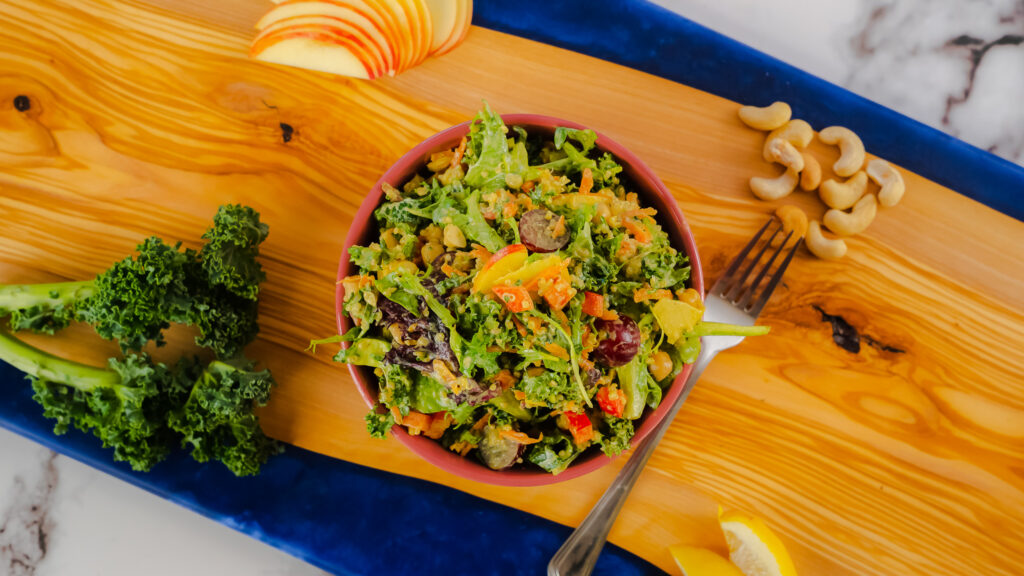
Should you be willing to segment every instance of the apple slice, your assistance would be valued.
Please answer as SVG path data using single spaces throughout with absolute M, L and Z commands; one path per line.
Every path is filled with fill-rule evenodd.
M 267 14 L 257 25 L 257 29 L 262 33 L 290 25 L 309 24 L 318 23 L 344 29 L 360 38 L 361 42 L 373 46 L 386 73 L 393 71 L 395 67 L 395 58 L 387 39 L 378 27 L 368 18 L 350 8 L 324 4 L 319 2 L 299 2 L 280 5 Z
M 386 57 L 381 51 L 376 41 L 367 34 L 365 30 L 343 19 L 326 16 L 295 16 L 275 21 L 261 31 L 261 35 L 270 35 L 286 29 L 321 29 L 327 33 L 338 33 L 350 36 L 360 47 L 360 53 L 368 56 L 373 62 L 375 77 L 388 73 L 391 69 Z
M 432 53 L 433 56 L 440 56 L 450 51 L 463 42 L 471 26 L 472 20 L 473 5 L 472 0 L 456 0 L 458 12 L 457 22 L 448 40 Z
M 426 55 L 422 52 L 423 40 L 421 23 L 413 6 L 405 0 L 382 0 L 381 2 L 393 15 L 397 23 L 397 31 L 408 51 L 409 59 L 408 68 L 420 63 Z
M 417 62 L 421 62 L 429 56 L 431 50 L 433 39 L 433 24 L 432 15 L 425 0 L 401 0 L 408 4 L 413 14 L 414 29 L 418 23 L 417 35 L 419 39 Z
M 355 42 L 338 33 L 325 32 L 322 27 L 288 28 L 266 35 L 261 35 L 254 41 L 249 55 L 256 60 L 365 79 L 369 79 L 376 75 L 371 63 L 363 56 Z
M 396 39 L 393 33 L 393 25 L 377 8 L 373 0 L 283 0 L 257 23 L 257 30 L 263 30 L 273 22 L 297 16 L 317 16 L 334 17 L 350 21 L 354 25 L 361 28 L 375 40 L 387 63 L 388 74 L 392 74 L 403 66 L 395 49 Z
M 452 36 L 458 22 L 459 10 L 458 5 L 460 0 L 426 0 L 426 5 L 431 17 L 432 29 L 432 39 L 430 53 L 432 55 Z
M 502 277 L 522 267 L 529 255 L 527 248 L 522 244 L 513 244 L 503 248 L 493 254 L 473 279 L 472 286 L 475 291 L 486 292 Z

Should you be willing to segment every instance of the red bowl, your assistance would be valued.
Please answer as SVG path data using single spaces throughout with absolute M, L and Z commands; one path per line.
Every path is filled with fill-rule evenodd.
M 453 148 L 468 131 L 470 121 L 447 129 L 425 140 L 402 157 L 379 179 L 363 202 L 345 239 L 345 248 L 340 259 L 336 297 L 336 311 L 339 333 L 349 330 L 349 322 L 343 312 L 343 289 L 339 280 L 352 274 L 347 250 L 354 245 L 364 245 L 377 239 L 377 229 L 372 215 L 383 199 L 382 185 L 386 183 L 399 188 L 424 166 L 432 153 Z M 594 448 L 582 455 L 561 474 L 553 475 L 540 469 L 516 468 L 505 471 L 492 470 L 476 460 L 462 457 L 448 450 L 438 442 L 422 436 L 412 436 L 396 425 L 392 430 L 396 438 L 414 452 L 432 464 L 459 476 L 483 483 L 511 486 L 535 486 L 556 483 L 581 476 L 608 464 L 612 459 Z M 703 276 L 697 249 L 693 236 L 677 204 L 658 177 L 641 160 L 620 144 L 598 132 L 597 149 L 609 152 L 619 160 L 632 191 L 636 192 L 645 204 L 658 209 L 658 221 L 669 234 L 675 247 L 682 247 L 689 256 L 691 267 L 691 287 L 704 294 Z M 642 417 L 631 444 L 635 447 L 664 418 L 668 409 L 678 396 L 692 368 L 687 364 L 666 392 L 659 407 L 652 412 L 649 408 Z M 501 116 L 506 124 L 523 126 L 530 134 L 544 134 L 551 137 L 558 126 L 581 129 L 585 127 L 574 122 L 534 114 L 509 114 Z M 349 369 L 363 398 L 371 408 L 377 404 L 377 378 L 369 368 L 349 364 Z

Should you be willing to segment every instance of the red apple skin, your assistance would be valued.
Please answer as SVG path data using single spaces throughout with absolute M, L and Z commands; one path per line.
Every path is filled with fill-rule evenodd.
M 262 37 L 258 37 L 250 49 L 250 57 L 254 58 L 271 46 L 283 40 L 299 37 L 307 38 L 328 44 L 335 44 L 349 49 L 364 66 L 368 77 L 373 80 L 377 75 L 377 70 L 370 64 L 373 60 L 365 53 L 365 49 L 360 49 L 356 41 L 351 36 L 338 32 L 327 32 L 321 27 L 314 27 L 308 28 L 298 27 L 293 29 L 289 28 L 283 29 Z
M 504 257 L 517 252 L 527 251 L 526 245 L 520 244 L 513 244 L 504 247 L 492 255 L 485 264 L 481 271 L 482 272 L 487 270 Z
M 374 56 L 375 68 L 383 72 L 389 69 L 390 65 L 386 57 L 381 51 L 377 42 L 358 27 L 341 18 L 330 16 L 294 16 L 274 21 L 263 29 L 262 34 L 269 35 L 284 29 L 290 28 L 323 26 L 325 31 L 336 30 L 358 35 L 355 39 L 362 47 L 371 51 Z M 328 20 L 339 23 L 336 27 L 330 24 L 323 23 L 322 20 Z
M 368 14 L 358 5 L 342 0 L 286 0 L 276 6 L 280 6 L 318 2 L 352 10 L 374 23 L 376 27 L 387 40 L 389 44 L 388 48 L 392 55 L 392 59 L 396 73 L 405 68 L 401 59 L 404 54 L 405 50 L 399 51 L 396 33 L 396 24 L 389 13 L 385 13 L 377 0 L 364 0 L 365 4 L 375 12 L 375 16 Z

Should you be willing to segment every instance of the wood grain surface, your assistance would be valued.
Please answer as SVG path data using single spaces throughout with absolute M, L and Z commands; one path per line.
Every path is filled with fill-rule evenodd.
M 248 352 L 268 364 L 281 384 L 262 418 L 268 433 L 287 442 L 354 462 L 441 483 L 571 525 L 580 521 L 623 462 L 576 480 L 541 488 L 501 488 L 462 480 L 428 465 L 396 442 L 369 440 L 361 418 L 366 410 L 343 366 L 303 351 L 309 339 L 333 333 L 335 273 L 344 235 L 360 202 L 379 175 L 407 149 L 439 129 L 468 119 L 485 97 L 497 111 L 543 113 L 581 122 L 613 137 L 644 158 L 672 190 L 695 232 L 710 282 L 775 207 L 753 199 L 745 184 L 750 176 L 774 173 L 760 158 L 762 135 L 739 124 L 736 104 L 687 87 L 574 53 L 474 27 L 463 47 L 396 78 L 367 83 L 247 61 L 251 26 L 268 5 L 260 0 L 62 1 L 0 0 L 0 283 L 89 278 L 153 233 L 195 245 L 219 203 L 244 202 L 259 209 L 272 230 L 263 255 L 268 278 L 261 306 L 263 332 Z M 740 507 L 766 519 L 787 543 L 802 575 L 1019 575 L 1024 562 L 1024 225 L 914 174 L 906 174 L 908 193 L 899 207 L 882 211 L 868 232 L 849 241 L 849 256 L 835 263 L 799 256 L 762 318 L 774 331 L 717 357 L 651 460 L 610 540 L 674 572 L 667 546 L 682 543 L 725 549 L 715 518 L 716 506 Z M 840 349 L 816 307 L 844 318 L 863 335 L 902 353 L 865 344 L 857 355 Z M 112 348 L 80 328 L 47 343 L 79 358 L 102 359 Z M 787 200 L 821 216 L 817 198 L 800 192 Z M 828 166 L 836 151 L 815 144 L 813 152 Z M 14 109 L 16 95 L 29 96 L 29 111 Z M 283 142 L 281 122 L 295 128 L 290 142 Z M 187 341 L 188 333 L 177 331 L 171 343 Z

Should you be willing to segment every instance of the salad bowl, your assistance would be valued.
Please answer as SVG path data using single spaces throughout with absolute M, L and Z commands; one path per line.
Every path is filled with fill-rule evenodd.
M 424 167 L 432 154 L 455 147 L 469 131 L 472 121 L 467 121 L 437 133 L 414 147 L 387 170 L 368 193 L 359 209 L 347 234 L 339 264 L 336 294 L 336 314 L 339 333 L 344 334 L 352 326 L 343 309 L 344 290 L 341 280 L 357 272 L 349 258 L 349 247 L 373 242 L 379 235 L 373 214 L 385 199 L 384 185 L 399 187 Z M 579 477 L 609 464 L 614 459 L 597 450 L 590 450 L 583 454 L 561 473 L 554 475 L 543 470 L 518 467 L 500 471 L 491 469 L 474 459 L 465 458 L 447 449 L 439 443 L 421 435 L 410 435 L 400 426 L 394 426 L 391 432 L 399 442 L 435 466 L 467 479 L 490 484 L 510 486 L 535 486 L 556 483 Z M 656 209 L 658 222 L 669 235 L 673 247 L 689 255 L 691 270 L 689 286 L 703 295 L 704 281 L 696 243 L 683 215 L 672 195 L 651 169 L 633 153 L 604 134 L 597 132 L 596 149 L 611 153 L 623 167 L 622 173 L 643 204 Z M 648 435 L 665 417 L 691 371 L 691 365 L 685 365 L 664 393 L 664 397 L 656 409 L 647 409 L 640 420 L 630 444 L 633 448 Z M 558 127 L 581 129 L 587 128 L 569 120 L 534 114 L 502 114 L 502 119 L 508 127 L 520 126 L 530 133 L 551 137 Z M 371 408 L 377 405 L 377 379 L 372 368 L 349 364 L 349 369 L 361 396 Z

